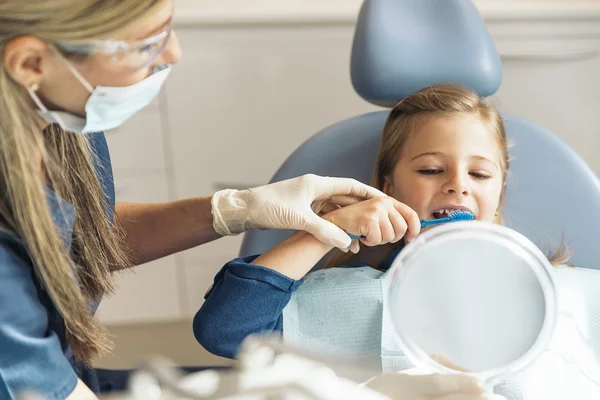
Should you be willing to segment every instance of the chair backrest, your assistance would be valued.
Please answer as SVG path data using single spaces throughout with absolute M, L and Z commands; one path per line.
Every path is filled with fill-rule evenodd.
M 470 0 L 366 0 L 363 4 L 356 25 L 351 58 L 351 78 L 355 90 L 364 99 L 374 104 L 391 107 L 401 99 L 426 86 L 437 83 L 455 83 L 471 88 L 483 96 L 493 95 L 498 89 L 502 78 L 502 69 L 500 57 L 477 9 Z
M 359 15 L 352 52 L 351 72 L 354 89 L 366 100 L 378 105 L 392 105 L 422 87 L 441 82 L 457 83 L 471 88 L 483 96 L 495 94 L 501 82 L 501 66 L 498 54 L 481 17 L 470 0 L 366 0 Z M 583 160 L 566 144 L 541 126 L 512 115 L 504 115 L 507 133 L 514 146 L 510 149 L 512 159 L 503 214 L 507 225 L 522 233 L 543 249 L 551 249 L 563 240 L 573 251 L 572 262 L 575 266 L 600 269 L 600 247 L 593 243 L 600 235 L 600 182 Z M 275 174 L 273 182 L 309 173 L 327 176 L 352 177 L 369 184 L 387 112 L 376 112 L 347 119 L 331 126 L 313 136 L 292 154 Z M 240 255 L 261 254 L 290 235 L 290 231 L 250 231 L 245 234 Z

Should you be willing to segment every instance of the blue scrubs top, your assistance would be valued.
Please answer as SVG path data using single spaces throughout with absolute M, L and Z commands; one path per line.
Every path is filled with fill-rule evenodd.
M 77 363 L 67 342 L 64 321 L 58 311 L 34 273 L 32 260 L 28 256 L 23 243 L 19 237 L 0 231 L 0 399 L 15 399 L 23 389 L 27 389 L 37 391 L 49 400 L 65 399 L 74 389 L 79 377 L 94 391 L 98 392 L 98 383 L 94 370 Z M 107 216 L 112 220 L 115 206 L 115 195 L 111 163 L 107 145 L 103 132 L 88 135 L 93 150 L 97 157 L 96 172 L 108 198 Z M 55 223 L 64 241 L 66 248 L 70 249 L 76 210 L 71 205 L 51 191 L 47 190 L 48 203 Z M 90 308 L 95 313 L 98 304 L 92 304 Z

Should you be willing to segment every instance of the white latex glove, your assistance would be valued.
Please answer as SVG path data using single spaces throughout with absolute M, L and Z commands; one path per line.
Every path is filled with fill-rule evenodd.
M 375 197 L 387 196 L 380 191 L 353 179 L 325 177 L 309 174 L 300 177 L 246 190 L 225 190 L 215 193 L 212 199 L 213 226 L 216 232 L 223 236 L 239 234 L 250 228 L 303 230 L 310 233 L 323 243 L 342 248 L 349 248 L 351 240 L 345 231 L 316 215 L 325 207 L 337 204 L 344 205 Z
M 503 396 L 492 394 L 486 394 L 484 389 L 476 378 L 462 374 L 440 374 L 412 375 L 402 372 L 391 372 L 377 376 L 362 384 L 385 395 L 394 400 L 506 400 Z

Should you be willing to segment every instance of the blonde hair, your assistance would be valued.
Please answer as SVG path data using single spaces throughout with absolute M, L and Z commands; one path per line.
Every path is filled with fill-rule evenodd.
M 69 342 L 77 359 L 89 365 L 95 356 L 111 350 L 111 343 L 105 330 L 90 313 L 90 304 L 113 290 L 112 272 L 128 266 L 128 259 L 123 250 L 122 237 L 107 217 L 109 203 L 96 174 L 93 154 L 87 136 L 62 131 L 58 126 L 51 125 L 41 133 L 36 111 L 25 88 L 10 77 L 2 59 L 0 67 L 0 189 L 3 194 L 0 204 L 0 226 L 23 240 L 34 265 L 34 271 L 64 320 Z M 6 44 L 17 36 L 32 35 L 50 44 L 61 41 L 83 41 L 104 37 L 117 31 L 151 11 L 162 0 L 45 0 L 31 1 L 10 0 L 0 2 L 0 54 L 4 55 Z M 46 182 L 56 193 L 74 206 L 77 212 L 73 233 L 72 252 L 68 253 L 53 221 L 44 190 Z M 39 157 L 41 153 L 43 171 L 39 171 Z
M 505 198 L 505 184 L 510 164 L 509 145 L 503 120 L 499 112 L 483 98 L 473 91 L 458 85 L 448 84 L 439 84 L 422 89 L 400 101 L 389 114 L 382 133 L 380 148 L 376 161 L 371 182 L 372 186 L 382 190 L 386 179 L 391 175 L 402 154 L 405 145 L 411 136 L 416 132 L 419 127 L 435 118 L 442 117 L 449 117 L 461 113 L 477 116 L 481 121 L 489 126 L 490 132 L 494 134 L 500 151 L 500 162 L 503 178 L 503 187 L 499 207 Z M 344 253 L 335 249 L 326 262 L 325 268 L 337 266 L 349 262 L 354 255 L 350 253 Z M 563 264 L 569 257 L 568 251 L 562 245 L 549 259 L 555 264 Z M 498 212 L 494 222 L 502 225 L 502 218 Z

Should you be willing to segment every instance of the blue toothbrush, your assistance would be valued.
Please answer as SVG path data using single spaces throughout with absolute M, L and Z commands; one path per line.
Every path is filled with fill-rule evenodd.
M 451 222 L 463 221 L 467 221 L 474 220 L 475 216 L 471 212 L 464 210 L 455 210 L 450 213 L 448 217 L 430 220 L 421 220 L 421 229 L 446 223 Z M 351 239 L 357 239 L 365 237 L 361 236 L 350 234 L 348 234 Z

